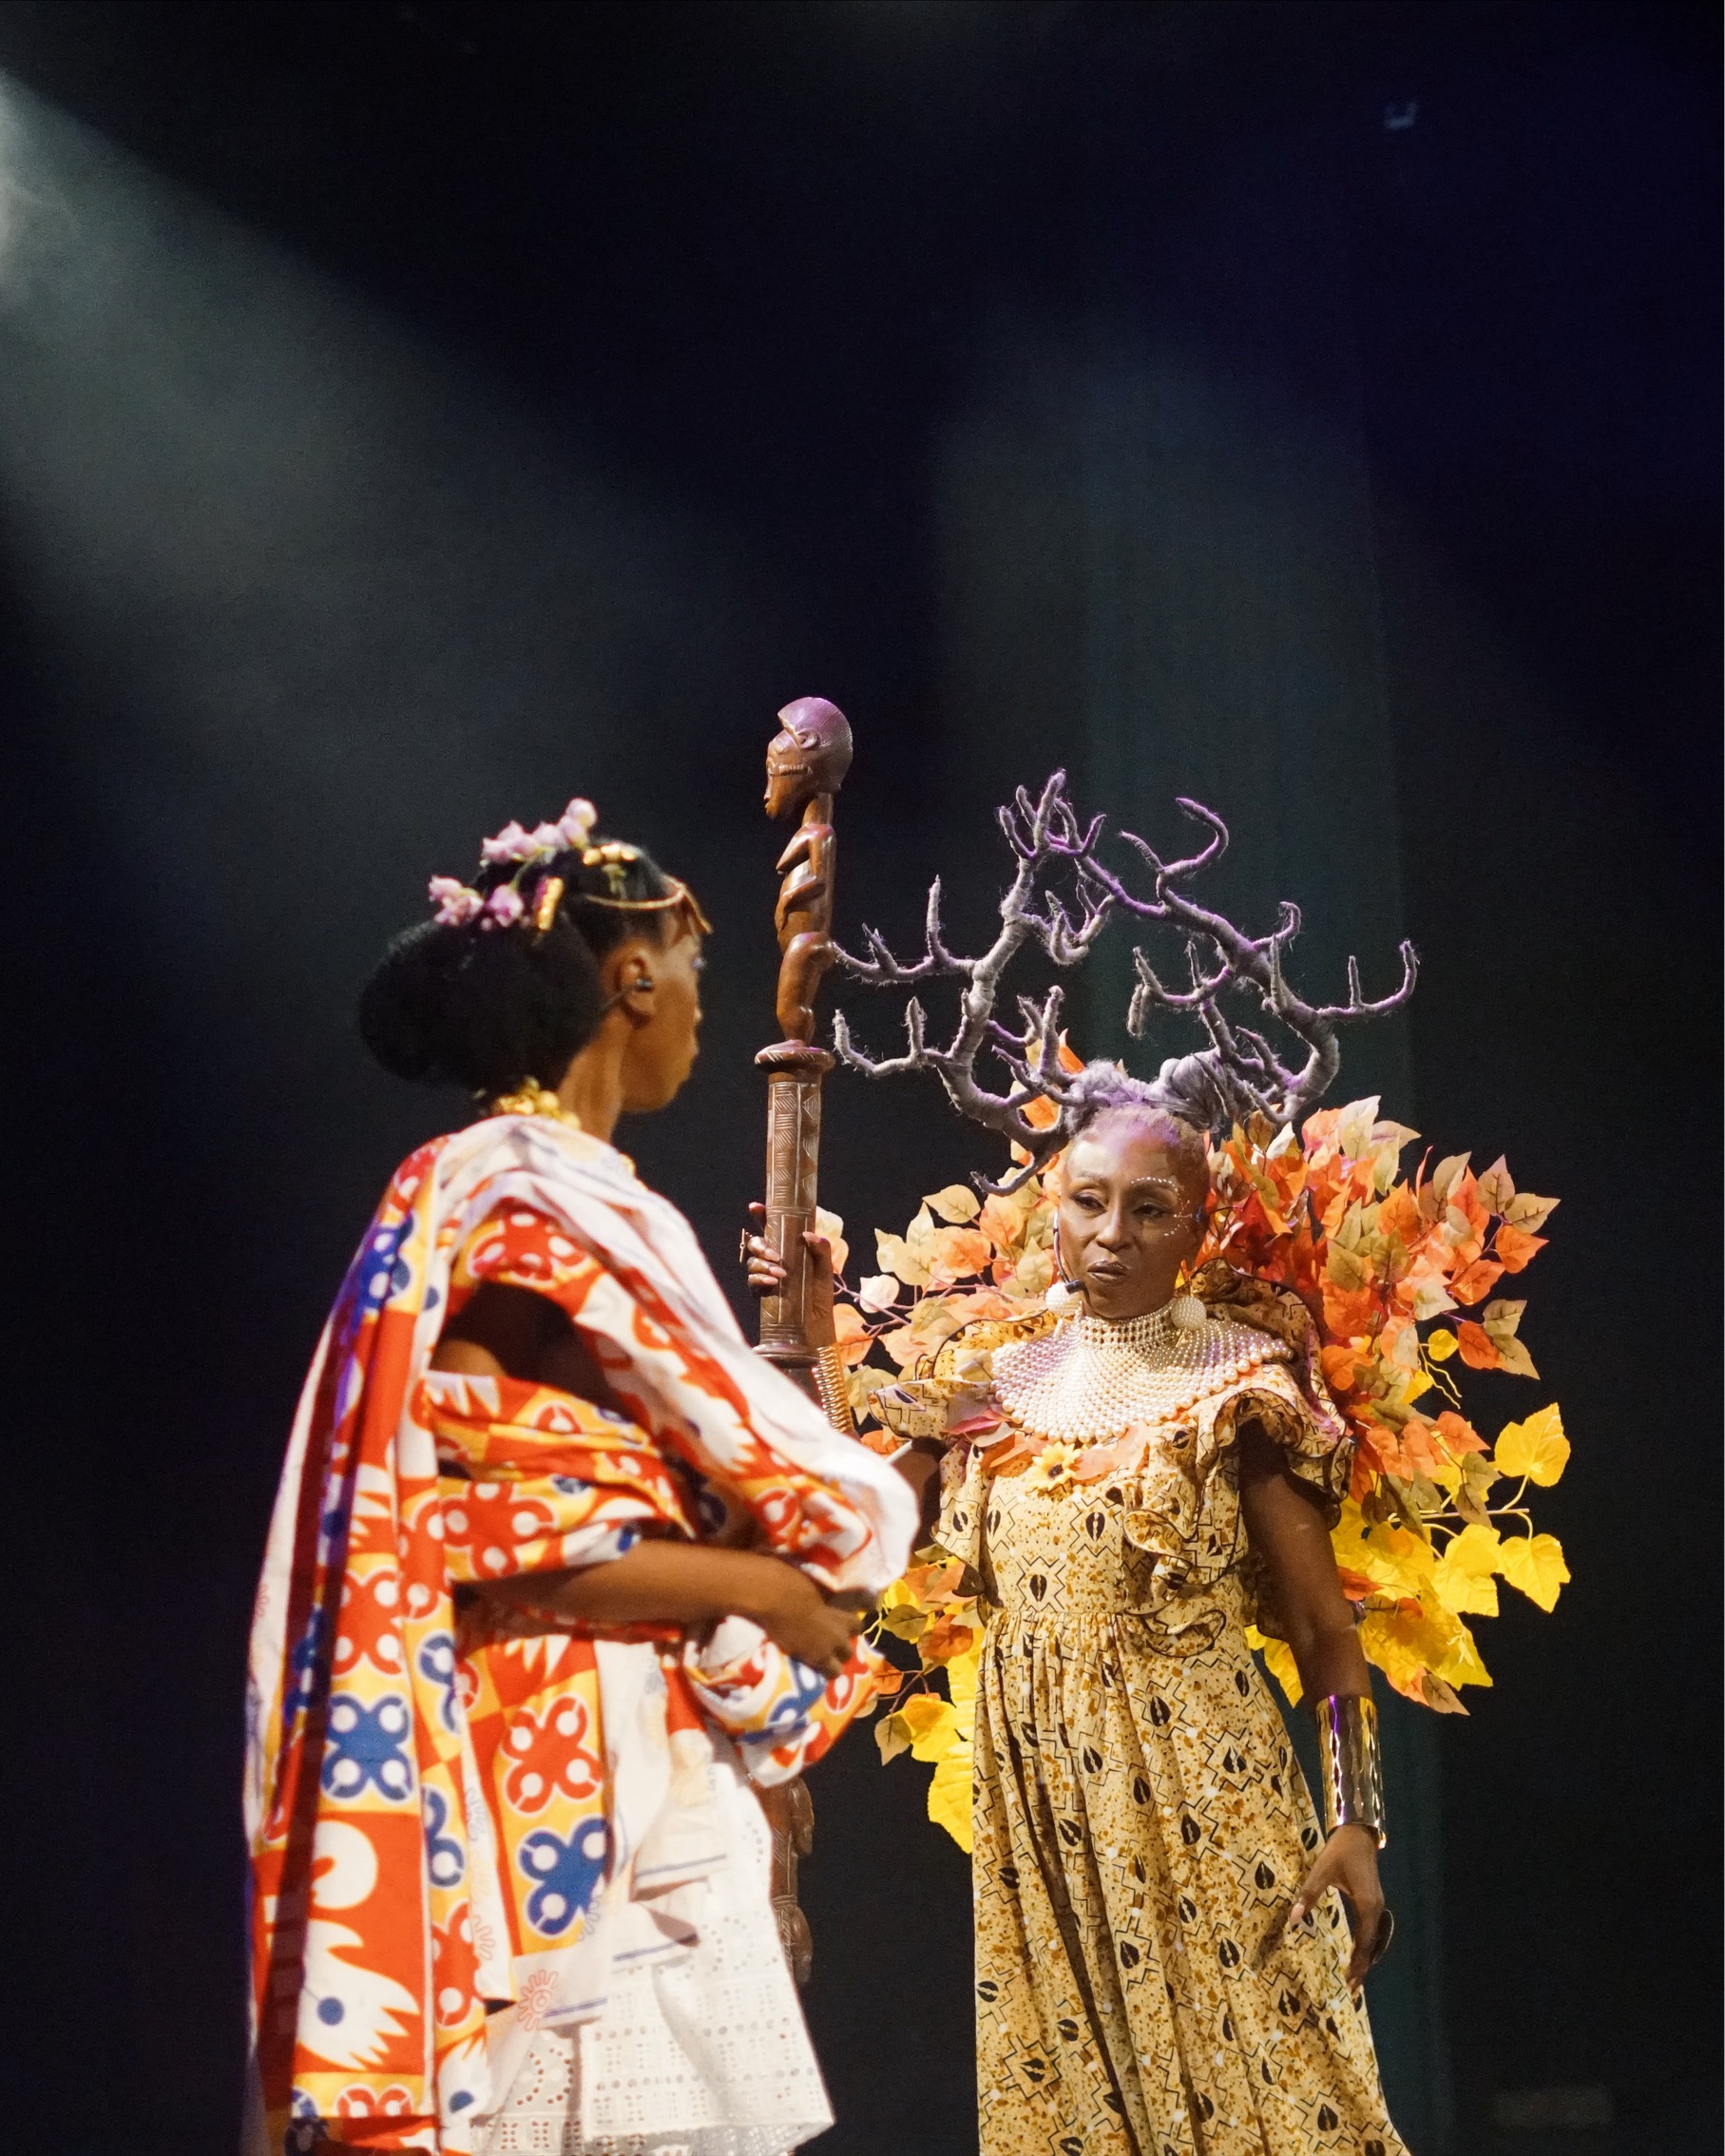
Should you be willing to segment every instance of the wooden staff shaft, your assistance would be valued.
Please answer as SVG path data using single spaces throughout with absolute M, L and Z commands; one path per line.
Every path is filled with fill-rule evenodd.
M 787 1271 L 783 1290 L 760 1302 L 759 1350 L 769 1359 L 795 1376 L 811 1370 L 816 1358 L 807 1338 L 808 1251 L 803 1237 L 815 1225 L 823 1078 L 834 1063 L 831 1054 L 811 1044 L 785 1042 L 762 1051 L 756 1060 L 769 1074 L 766 1162 L 766 1237 Z

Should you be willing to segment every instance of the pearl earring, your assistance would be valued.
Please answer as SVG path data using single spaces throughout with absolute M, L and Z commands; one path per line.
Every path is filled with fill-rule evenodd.
M 1177 1276 L 1177 1292 L 1169 1306 L 1170 1320 L 1175 1327 L 1184 1332 L 1195 1332 L 1206 1325 L 1208 1313 L 1204 1304 L 1191 1290 L 1189 1279 L 1183 1280 Z
M 1052 1257 L 1059 1277 L 1045 1294 L 1045 1307 L 1051 1312 L 1063 1312 L 1079 1299 L 1078 1290 L 1065 1266 L 1057 1225 L 1052 1243 Z

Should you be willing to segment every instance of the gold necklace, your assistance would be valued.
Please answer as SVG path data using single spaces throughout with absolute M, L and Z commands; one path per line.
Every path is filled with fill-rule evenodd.
M 489 1104 L 486 1112 L 490 1116 L 512 1114 L 544 1117 L 560 1122 L 578 1130 L 584 1127 L 580 1116 L 562 1103 L 557 1094 L 528 1078 L 518 1090 L 497 1096 Z

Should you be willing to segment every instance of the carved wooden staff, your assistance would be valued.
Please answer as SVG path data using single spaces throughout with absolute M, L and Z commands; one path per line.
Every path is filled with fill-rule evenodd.
M 843 714 L 827 700 L 804 697 L 785 706 L 767 754 L 766 812 L 775 820 L 800 815 L 799 826 L 776 864 L 782 879 L 774 919 L 781 953 L 776 1012 L 783 1037 L 756 1057 L 769 1076 L 764 1236 L 786 1270 L 783 1288 L 760 1302 L 759 1351 L 810 1391 L 837 1418 L 843 1403 L 823 1399 L 815 1349 L 807 1340 L 809 1254 L 804 1239 L 816 1218 L 822 1082 L 834 1058 L 814 1043 L 817 988 L 835 956 L 831 935 L 835 851 L 832 806 L 852 761 L 852 735 Z M 781 1943 L 797 1982 L 806 1982 L 812 1966 L 813 1941 L 797 1898 L 797 1862 L 813 1846 L 813 1806 L 801 1780 L 760 1794 L 773 1833 L 773 1899 Z
M 802 1237 L 815 1225 L 822 1083 L 834 1058 L 814 1043 L 815 997 L 835 954 L 831 935 L 836 847 L 832 819 L 834 800 L 849 769 L 853 745 L 845 715 L 824 699 L 804 697 L 778 712 L 781 727 L 767 750 L 766 812 L 776 820 L 800 813 L 799 826 L 776 864 L 782 877 L 775 919 L 781 954 L 776 1011 L 784 1037 L 757 1055 L 769 1079 L 765 1235 L 785 1271 L 784 1287 L 760 1304 L 759 1351 L 820 1397 L 814 1375 L 817 1355 L 807 1339 L 809 1254 Z

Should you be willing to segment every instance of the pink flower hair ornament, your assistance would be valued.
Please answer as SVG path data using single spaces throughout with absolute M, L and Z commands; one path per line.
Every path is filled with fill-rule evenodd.
M 530 832 L 513 819 L 498 834 L 484 840 L 481 860 L 487 865 L 507 860 L 525 863 L 541 855 L 584 848 L 598 818 L 593 803 L 578 797 L 570 801 L 559 821 L 542 823 Z
M 510 861 L 519 864 L 515 876 L 485 895 L 450 876 L 437 876 L 430 879 L 429 894 L 436 908 L 433 918 L 439 926 L 461 927 L 476 921 L 481 931 L 514 926 L 527 911 L 518 887 L 522 871 L 531 862 L 568 850 L 585 849 L 598 817 L 592 802 L 575 797 L 556 822 L 543 822 L 530 832 L 515 819 L 482 843 L 482 863 L 487 866 Z M 544 893 L 543 878 L 536 891 Z

